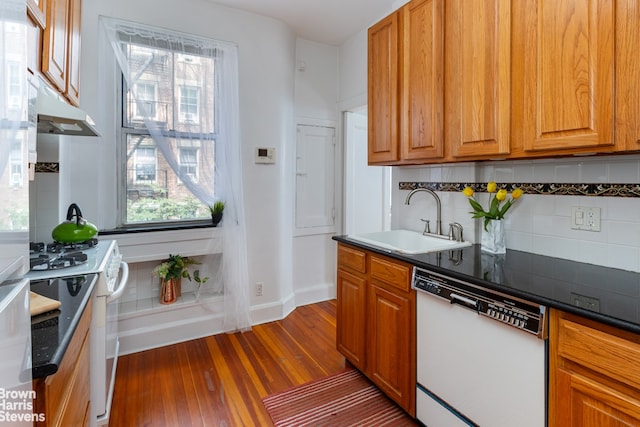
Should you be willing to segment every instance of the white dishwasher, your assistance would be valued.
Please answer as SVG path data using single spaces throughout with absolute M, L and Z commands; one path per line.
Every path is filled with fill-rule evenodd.
M 417 291 L 417 393 L 416 410 L 417 418 L 428 427 L 476 426 L 489 427 L 542 427 L 546 425 L 547 375 L 546 307 L 417 267 L 413 271 L 413 286 Z

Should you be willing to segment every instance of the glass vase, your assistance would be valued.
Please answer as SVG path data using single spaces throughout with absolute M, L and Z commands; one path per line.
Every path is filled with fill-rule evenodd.
M 488 253 L 497 254 L 506 254 L 505 234 L 503 221 L 499 220 L 490 220 L 485 228 L 483 223 L 481 242 L 481 250 Z

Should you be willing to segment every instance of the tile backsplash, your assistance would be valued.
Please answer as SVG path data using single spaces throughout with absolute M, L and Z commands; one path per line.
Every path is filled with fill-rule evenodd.
M 432 201 L 428 197 L 412 200 L 411 207 L 404 204 L 407 191 L 417 185 L 436 189 L 442 200 L 442 224 L 454 221 L 462 223 L 465 230 L 465 239 L 479 243 L 481 221 L 471 219 L 469 202 L 459 191 L 464 185 L 476 183 L 480 186 L 491 180 L 510 186 L 520 185 L 527 190 L 505 216 L 507 248 L 627 270 L 640 272 L 640 155 L 634 155 L 469 163 L 415 167 L 397 167 L 393 169 L 393 185 L 392 214 L 392 228 L 398 227 L 421 230 L 422 224 L 419 218 L 436 219 Z M 571 208 L 576 207 L 599 207 L 601 211 L 601 232 L 575 230 L 571 228 Z M 486 206 L 489 194 L 480 193 L 477 198 Z

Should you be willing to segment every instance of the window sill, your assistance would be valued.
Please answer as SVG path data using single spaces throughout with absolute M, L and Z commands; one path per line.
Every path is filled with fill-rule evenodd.
M 107 232 L 98 234 L 100 239 L 115 239 L 125 262 L 132 263 L 159 260 L 167 258 L 169 254 L 179 254 L 185 256 L 193 256 L 222 253 L 220 228 L 209 226 L 196 228 L 170 229 L 159 231 L 140 231 L 117 234 Z

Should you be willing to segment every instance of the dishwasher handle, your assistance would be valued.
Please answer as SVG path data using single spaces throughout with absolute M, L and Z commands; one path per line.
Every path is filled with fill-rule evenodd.
M 478 301 L 452 292 L 449 294 L 451 304 L 458 304 L 475 311 L 479 311 Z

